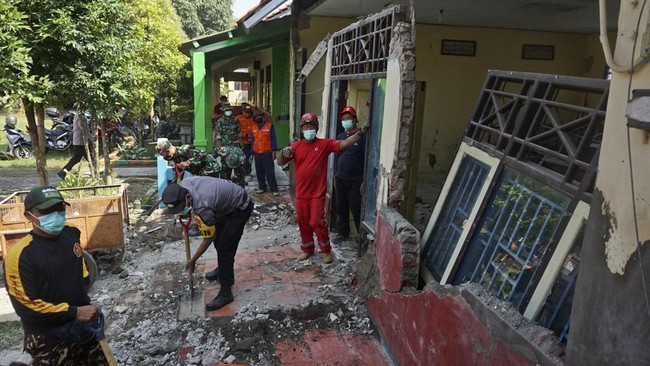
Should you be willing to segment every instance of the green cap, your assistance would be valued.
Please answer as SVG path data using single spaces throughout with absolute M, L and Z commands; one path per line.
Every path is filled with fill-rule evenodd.
M 49 186 L 43 187 L 36 187 L 31 190 L 27 195 L 24 200 L 25 211 L 28 211 L 35 207 L 38 210 L 44 210 L 49 208 L 57 204 L 62 203 L 69 205 L 64 199 L 60 193 L 55 187 Z

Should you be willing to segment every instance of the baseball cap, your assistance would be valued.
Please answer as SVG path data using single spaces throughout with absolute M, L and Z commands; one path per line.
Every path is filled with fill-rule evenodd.
M 26 196 L 24 200 L 25 212 L 35 208 L 38 210 L 45 210 L 57 204 L 62 203 L 69 206 L 69 203 L 66 202 L 59 191 L 55 187 L 49 186 L 34 187 Z
M 252 106 L 249 104 L 245 103 L 243 104 L 242 105 L 242 111 L 245 112 L 252 112 Z
M 162 193 L 162 201 L 168 208 L 166 213 L 171 214 L 175 214 L 181 212 L 186 205 L 186 198 L 188 194 L 188 190 L 182 187 L 175 183 L 171 183 Z

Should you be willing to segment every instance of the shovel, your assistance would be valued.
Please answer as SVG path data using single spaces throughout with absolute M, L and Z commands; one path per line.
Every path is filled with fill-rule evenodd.
M 189 294 L 181 295 L 179 297 L 179 319 L 186 319 L 204 316 L 203 301 L 202 294 L 195 296 L 194 289 L 193 272 L 193 268 L 188 268 L 187 272 L 189 288 Z M 191 215 L 185 223 L 180 215 L 178 219 L 180 226 L 182 227 L 185 246 L 186 262 L 191 259 L 191 253 L 189 235 L 189 228 L 191 221 Z
M 109 366 L 116 366 L 118 365 L 115 358 L 113 353 L 106 339 L 104 331 L 104 315 L 100 312 L 97 320 L 93 323 L 89 325 L 90 329 L 95 335 L 101 347 Z

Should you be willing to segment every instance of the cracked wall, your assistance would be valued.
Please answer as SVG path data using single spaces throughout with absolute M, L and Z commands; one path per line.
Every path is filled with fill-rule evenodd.
M 650 336 L 650 270 L 650 226 L 647 222 L 650 214 L 650 172 L 647 168 L 650 146 L 648 131 L 626 127 L 626 114 L 629 100 L 633 90 L 650 90 L 650 67 L 646 62 L 642 62 L 630 72 L 624 70 L 633 62 L 631 58 L 635 43 L 641 41 L 648 29 L 648 9 L 643 10 L 639 2 L 621 2 L 614 59 L 620 66 L 612 74 L 597 177 L 585 236 L 571 315 L 571 327 L 567 347 L 566 364 L 605 364 L 650 365 L 650 353 L 648 347 Z M 638 29 L 637 24 L 643 25 L 647 29 Z

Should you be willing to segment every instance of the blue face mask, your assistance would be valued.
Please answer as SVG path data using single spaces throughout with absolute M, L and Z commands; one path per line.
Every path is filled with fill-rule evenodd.
M 351 120 L 343 120 L 342 123 L 342 125 L 345 130 L 349 130 L 353 128 L 354 124 L 355 123 Z
M 232 116 L 233 112 L 231 111 L 224 111 L 224 115 L 227 116 Z
M 57 211 L 49 214 L 38 217 L 39 223 L 38 227 L 46 233 L 52 235 L 58 235 L 62 231 L 64 227 L 66 222 L 65 211 Z M 33 214 L 31 215 L 36 218 Z
M 317 131 L 315 130 L 306 130 L 302 132 L 306 140 L 311 141 L 315 139 Z

